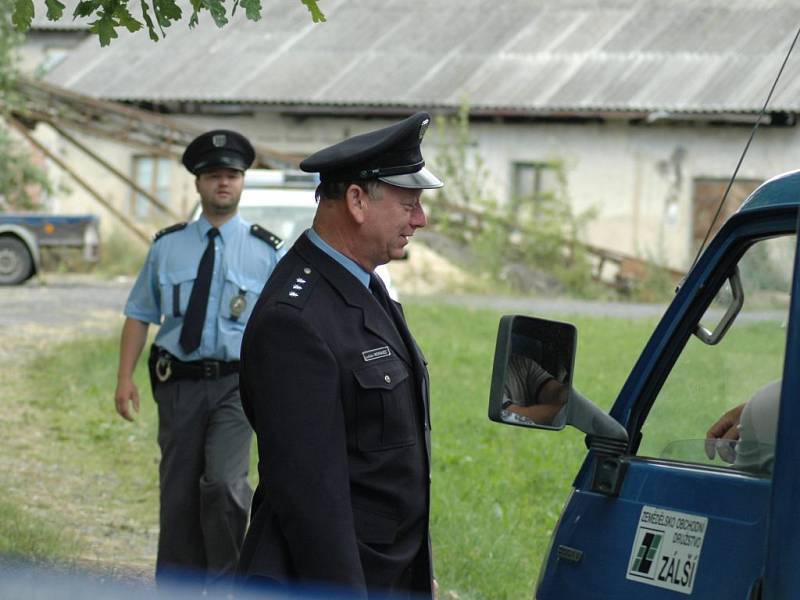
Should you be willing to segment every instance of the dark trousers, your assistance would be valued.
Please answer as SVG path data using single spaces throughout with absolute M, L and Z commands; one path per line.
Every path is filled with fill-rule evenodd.
M 154 381 L 153 390 L 159 413 L 158 442 L 161 448 L 160 477 L 160 529 L 155 579 L 162 580 L 168 575 L 191 571 L 205 571 L 209 581 L 233 575 L 245 533 L 252 494 L 247 478 L 252 430 L 243 412 L 239 395 L 238 374 L 231 374 L 218 379 Z

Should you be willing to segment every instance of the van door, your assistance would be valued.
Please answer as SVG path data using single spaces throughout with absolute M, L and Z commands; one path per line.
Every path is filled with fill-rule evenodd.
M 735 215 L 715 239 L 663 318 L 633 370 L 611 413 L 622 423 L 626 423 L 631 441 L 611 477 L 622 482 L 611 494 L 596 484 L 591 453 L 576 479 L 573 493 L 560 519 L 536 595 L 539 599 L 558 598 L 746 598 L 760 583 L 765 560 L 768 518 L 774 459 L 775 410 L 783 369 L 796 239 L 795 209 L 767 210 L 758 218 Z M 758 411 L 757 434 L 747 440 L 706 444 L 706 431 L 727 411 L 755 396 L 761 397 L 767 410 Z M 734 300 L 731 282 L 738 269 L 743 293 L 742 309 L 727 331 L 714 326 Z M 707 329 L 704 341 L 694 334 L 700 323 Z
M 797 513 L 800 505 L 800 438 L 797 434 L 796 424 L 800 422 L 800 367 L 800 311 L 800 251 L 796 251 L 792 291 L 792 299 L 789 318 L 785 359 L 775 453 L 775 462 L 770 503 L 768 532 L 766 544 L 766 563 L 764 571 L 763 600 L 778 600 L 797 596 L 800 585 L 800 571 L 797 567 L 800 562 L 800 520 Z

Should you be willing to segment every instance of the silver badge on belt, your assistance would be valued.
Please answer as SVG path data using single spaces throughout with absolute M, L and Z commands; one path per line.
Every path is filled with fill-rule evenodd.
M 167 381 L 170 377 L 172 375 L 171 362 L 170 358 L 162 355 L 163 356 L 159 356 L 155 365 L 155 373 L 158 380 L 163 383 Z

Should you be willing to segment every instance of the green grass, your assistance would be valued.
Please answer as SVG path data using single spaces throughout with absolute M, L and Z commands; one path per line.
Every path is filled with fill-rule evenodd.
M 4 493 L 0 498 L 0 555 L 7 557 L 18 557 L 28 560 L 33 559 L 51 562 L 69 563 L 74 555 L 79 543 L 72 535 L 65 533 L 60 525 L 26 513 L 16 502 L 7 498 Z
M 433 456 L 432 493 L 432 533 L 436 571 L 442 590 L 456 590 L 461 598 L 519 598 L 530 597 L 553 528 L 585 452 L 582 433 L 569 429 L 553 433 L 492 424 L 486 417 L 494 347 L 500 313 L 492 311 L 474 311 L 443 306 L 413 305 L 406 307 L 406 316 L 429 363 L 432 391 Z M 580 347 L 576 364 L 576 387 L 606 409 L 610 406 L 651 330 L 653 323 L 582 318 L 570 320 L 578 325 Z
M 486 416 L 490 376 L 499 312 L 470 310 L 432 304 L 406 305 L 407 318 L 429 363 L 432 386 L 433 457 L 432 490 L 432 532 L 437 575 L 443 594 L 452 589 L 463 599 L 512 599 L 530 597 L 549 539 L 578 467 L 586 454 L 582 434 L 572 429 L 554 433 L 492 424 Z M 110 560 L 127 561 L 134 549 L 113 547 L 114 539 L 127 543 L 133 532 L 144 540 L 154 540 L 157 520 L 157 473 L 156 414 L 142 360 L 136 377 L 142 397 L 142 410 L 135 424 L 125 422 L 114 413 L 113 400 L 118 343 L 116 338 L 82 340 L 64 345 L 30 363 L 9 395 L 8 387 L 0 398 L 6 416 L 0 419 L 0 433 L 11 442 L 0 449 L 0 459 L 21 455 L 41 469 L 36 478 L 15 479 L 12 493 L 0 498 L 0 511 L 7 502 L 12 510 L 26 506 L 35 479 L 50 492 L 51 515 L 43 521 L 68 525 L 83 545 L 76 553 L 111 553 Z M 582 317 L 573 319 L 580 331 L 574 383 L 583 393 L 605 409 L 611 406 L 655 323 Z M 756 352 L 766 352 L 771 333 L 768 326 L 750 325 L 731 331 L 730 347 L 750 345 Z M 716 366 L 705 347 L 694 350 L 704 359 L 688 361 L 682 376 L 698 378 Z M 0 539 L 11 539 L 11 549 L 31 556 L 48 555 L 48 537 L 18 547 L 6 529 L 0 529 Z M 34 515 L 22 509 L 7 518 L 0 512 L 0 522 L 22 522 L 26 531 L 37 531 L 46 507 Z M 81 536 L 83 528 L 102 526 L 113 551 L 88 548 L 99 536 Z M 729 371 L 751 358 L 728 353 Z M 10 474 L 0 472 L 0 489 L 5 489 Z M 672 409 L 687 412 L 686 406 L 676 404 Z M 729 402 L 723 393 L 717 405 Z M 95 514 L 98 510 L 105 516 L 99 521 Z M 680 398 L 681 389 L 669 393 Z

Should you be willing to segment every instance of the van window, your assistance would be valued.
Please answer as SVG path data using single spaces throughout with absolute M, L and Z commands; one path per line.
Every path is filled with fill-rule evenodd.
M 659 393 L 643 427 L 638 455 L 669 460 L 723 466 L 767 477 L 771 472 L 786 335 L 795 247 L 795 235 L 760 240 L 749 248 L 738 263 L 745 302 L 740 313 L 719 343 L 710 346 L 695 336 L 691 336 Z M 741 439 L 711 444 L 706 442 L 706 432 L 726 411 L 747 402 L 739 433 Z M 712 331 L 731 302 L 731 286 L 726 282 L 700 322 Z

